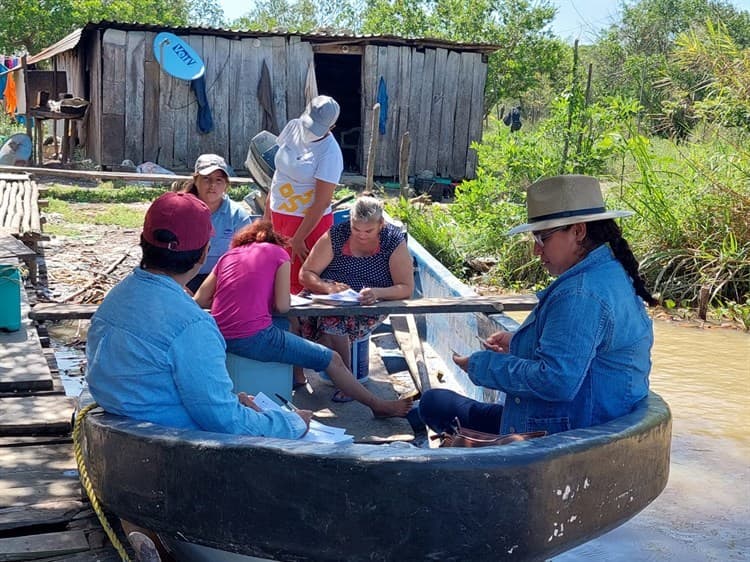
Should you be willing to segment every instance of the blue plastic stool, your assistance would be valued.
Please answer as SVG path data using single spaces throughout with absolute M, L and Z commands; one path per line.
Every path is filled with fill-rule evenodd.
M 293 374 L 291 365 L 274 362 L 262 362 L 250 359 L 233 354 L 227 352 L 226 366 L 233 384 L 233 391 L 238 392 L 242 391 L 252 395 L 262 392 L 272 400 L 279 402 L 275 395 L 277 393 L 288 400 L 292 400 L 292 384 Z

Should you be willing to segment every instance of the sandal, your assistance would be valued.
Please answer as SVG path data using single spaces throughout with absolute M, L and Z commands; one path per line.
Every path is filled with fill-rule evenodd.
M 306 386 L 308 383 L 308 381 L 306 377 L 302 382 L 293 382 L 292 390 L 295 391 L 301 388 Z
M 340 403 L 346 403 L 350 402 L 355 399 L 345 394 L 340 390 L 336 390 L 333 395 L 331 399 L 333 402 Z

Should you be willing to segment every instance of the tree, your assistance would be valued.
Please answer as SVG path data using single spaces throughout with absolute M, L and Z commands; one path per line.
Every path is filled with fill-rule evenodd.
M 168 26 L 205 25 L 223 25 L 223 11 L 216 0 L 19 0 L 4 3 L 0 15 L 0 52 L 35 53 L 89 22 L 97 22 L 101 20 L 158 24 Z
M 597 95 L 617 95 L 637 99 L 644 109 L 644 113 L 651 121 L 655 131 L 662 130 L 668 135 L 674 132 L 669 125 L 675 115 L 683 114 L 691 102 L 676 95 L 677 89 L 664 87 L 668 84 L 681 83 L 684 92 L 693 89 L 693 76 L 683 71 L 670 57 L 674 49 L 676 36 L 698 26 L 703 26 L 708 19 L 724 24 L 734 41 L 741 47 L 750 44 L 750 13 L 738 10 L 728 3 L 720 0 L 642 0 L 634 4 L 624 4 L 622 20 L 609 28 L 593 48 L 591 54 L 595 69 L 594 74 L 596 80 L 594 88 Z
M 268 31 L 276 29 L 280 29 L 302 33 L 308 33 L 323 28 L 334 31 L 349 32 L 355 28 L 357 19 L 357 13 L 354 5 L 346 1 L 328 0 L 261 0 L 254 3 L 253 8 L 244 16 L 232 22 L 231 27 L 235 29 L 250 29 Z
M 556 73 L 564 54 L 565 46 L 553 37 L 549 27 L 556 11 L 548 0 L 533 3 L 527 0 L 373 0 L 366 6 L 362 19 L 362 32 L 367 33 L 387 33 L 410 37 L 431 37 L 460 42 L 497 44 L 500 49 L 489 57 L 488 77 L 485 92 L 485 112 L 501 100 L 507 98 L 519 99 L 531 88 L 540 83 L 543 77 Z

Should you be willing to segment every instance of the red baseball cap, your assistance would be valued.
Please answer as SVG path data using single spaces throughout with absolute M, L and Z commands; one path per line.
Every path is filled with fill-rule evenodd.
M 143 230 L 143 238 L 149 243 L 156 247 L 167 248 L 174 251 L 188 251 L 202 249 L 214 234 L 214 230 L 211 221 L 211 212 L 207 205 L 192 194 L 180 192 L 168 192 L 155 199 L 146 213 Z M 169 242 L 160 240 L 155 235 L 158 230 L 165 230 L 171 232 L 177 240 Z

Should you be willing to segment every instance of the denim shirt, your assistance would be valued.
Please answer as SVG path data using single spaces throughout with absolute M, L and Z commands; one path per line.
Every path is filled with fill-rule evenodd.
M 206 260 L 199 270 L 199 274 L 206 274 L 210 273 L 220 257 L 228 250 L 234 234 L 243 227 L 252 223 L 258 216 L 249 214 L 241 205 L 233 201 L 225 194 L 222 204 L 218 209 L 212 213 L 211 220 L 215 232 L 210 241 L 210 246 Z
M 608 246 L 602 245 L 561 275 L 546 289 L 538 293 L 539 302 L 512 338 L 509 354 L 483 351 L 470 355 L 468 375 L 475 384 L 504 391 L 506 396 L 500 429 L 501 433 L 542 430 L 552 433 L 599 424 L 628 413 L 649 392 L 650 352 L 653 342 L 653 330 L 643 302 L 636 294 L 631 280 Z
M 229 433 L 284 438 L 297 438 L 304 434 L 307 426 L 297 414 L 284 411 L 258 412 L 242 405 L 232 391 L 233 385 L 225 366 L 225 343 L 212 317 L 200 308 L 171 277 L 155 274 L 137 268 L 110 291 L 93 317 L 87 338 L 88 384 L 94 400 L 108 412 L 171 427 Z

